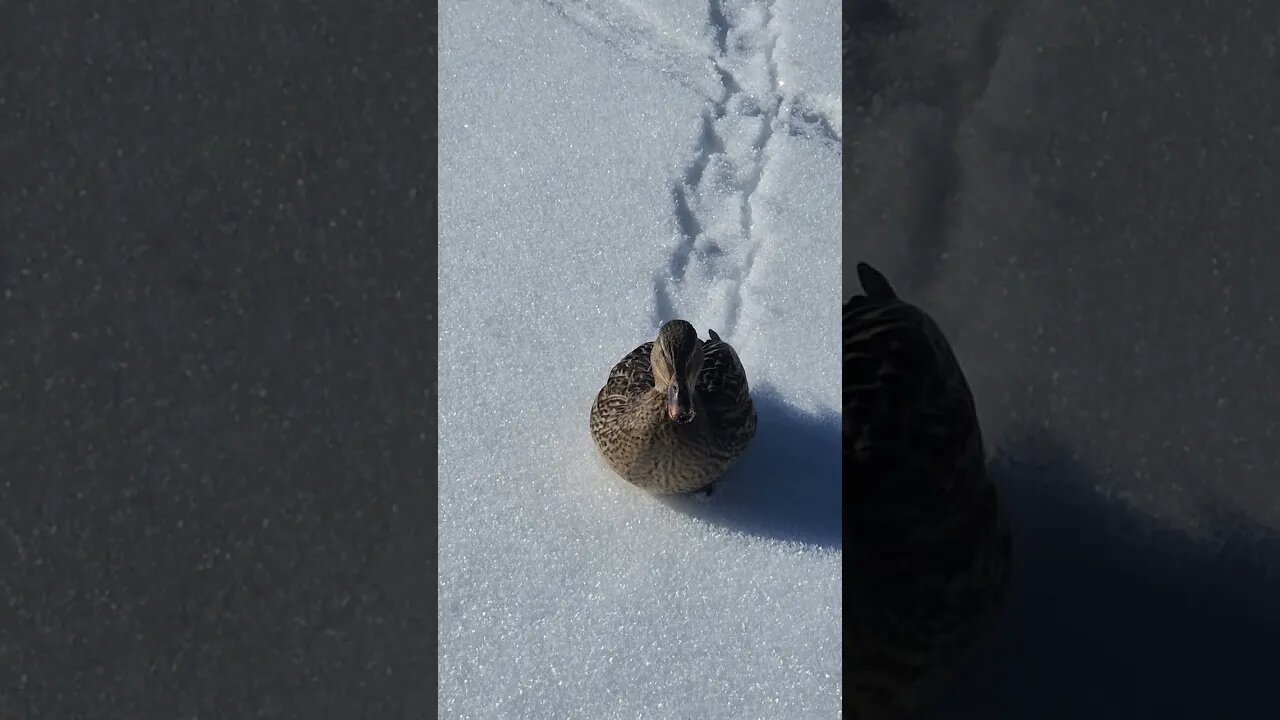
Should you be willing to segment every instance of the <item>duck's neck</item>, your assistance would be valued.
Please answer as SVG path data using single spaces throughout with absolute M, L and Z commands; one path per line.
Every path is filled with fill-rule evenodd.
M 666 394 L 656 389 L 652 389 L 641 397 L 640 401 L 633 406 L 630 421 L 633 429 L 644 434 L 656 433 L 667 422 L 666 413 Z

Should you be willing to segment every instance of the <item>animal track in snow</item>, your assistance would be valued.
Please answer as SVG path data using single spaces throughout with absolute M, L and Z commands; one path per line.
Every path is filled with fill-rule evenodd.
M 757 192 L 768 168 L 770 143 L 776 132 L 803 137 L 840 148 L 841 136 L 832 118 L 803 92 L 783 88 L 775 55 L 783 25 L 774 14 L 773 0 L 710 0 L 707 15 L 712 47 L 679 38 L 641 15 L 639 10 L 605 0 L 543 0 L 549 6 L 585 34 L 612 47 L 622 55 L 662 73 L 704 98 L 695 147 L 691 160 L 671 178 L 670 197 L 677 237 L 667 262 L 654 272 L 655 326 L 673 317 L 703 317 L 724 337 L 732 339 L 751 300 L 746 286 L 762 247 L 775 240 L 756 232 L 754 219 L 758 209 Z
M 723 90 L 719 97 L 707 100 L 702 116 L 696 155 L 683 174 L 673 179 L 672 195 L 679 236 L 668 266 L 655 275 L 655 306 L 658 323 L 681 314 L 677 305 L 692 299 L 682 297 L 692 263 L 702 273 L 697 287 L 709 289 L 711 298 L 720 293 L 718 332 L 732 339 L 747 298 L 744 290 L 760 249 L 768 239 L 754 232 L 755 195 L 769 161 L 769 144 L 778 124 L 786 99 L 781 91 L 774 54 L 780 33 L 770 3 L 711 1 L 708 14 L 716 45 L 713 62 Z

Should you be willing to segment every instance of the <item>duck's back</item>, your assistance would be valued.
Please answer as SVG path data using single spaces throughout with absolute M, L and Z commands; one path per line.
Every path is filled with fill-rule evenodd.
M 844 307 L 844 473 L 852 513 L 845 520 L 855 570 L 845 580 L 853 588 L 853 605 L 846 617 L 853 631 L 852 659 L 853 701 L 863 719 L 900 717 L 933 691 L 984 630 L 1007 585 L 1010 554 L 1009 534 L 994 486 L 987 478 L 983 445 L 972 395 L 951 347 L 933 320 L 920 309 L 899 299 L 883 277 L 865 265 L 858 267 L 866 294 L 853 297 Z

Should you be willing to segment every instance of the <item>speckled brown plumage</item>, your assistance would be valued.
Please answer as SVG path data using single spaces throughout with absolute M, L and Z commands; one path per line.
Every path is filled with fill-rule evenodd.
M 677 319 L 665 325 L 656 341 L 642 344 L 615 365 L 593 403 L 590 414 L 590 432 L 598 450 L 614 471 L 633 485 L 658 494 L 689 493 L 709 488 L 742 454 L 756 433 L 757 418 L 744 369 L 735 350 L 712 330 L 708 341 L 700 341 L 689 323 Z M 672 376 L 671 360 L 672 356 L 688 355 L 693 367 L 693 420 L 678 424 L 668 416 L 664 377 Z M 661 352 L 666 338 L 669 352 Z M 695 366 L 701 355 L 700 370 Z
M 884 276 L 862 263 L 857 268 L 865 294 L 852 297 L 844 307 L 843 432 L 845 488 L 852 514 L 846 517 L 846 539 L 851 541 L 852 572 L 844 580 L 852 588 L 853 606 L 846 609 L 846 627 L 850 629 L 845 668 L 851 685 L 852 717 L 867 720 L 908 717 L 934 694 L 986 629 L 1006 590 L 1010 563 L 1010 532 L 996 489 L 987 475 L 984 447 L 971 392 L 950 345 L 932 319 L 920 309 L 899 299 Z

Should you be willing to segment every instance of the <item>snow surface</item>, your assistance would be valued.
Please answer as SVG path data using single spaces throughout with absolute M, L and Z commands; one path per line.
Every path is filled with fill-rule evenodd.
M 524 1 L 486 0 L 444 4 L 440 17 L 440 351 L 439 708 L 442 718 L 837 718 L 841 696 L 841 591 L 839 416 L 841 134 L 839 4 L 826 2 Z M 738 348 L 761 413 L 757 441 L 706 502 L 655 499 L 619 480 L 598 458 L 587 431 L 588 408 L 612 365 L 674 316 L 716 331 Z

